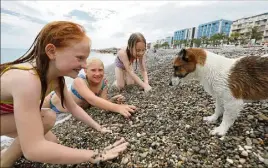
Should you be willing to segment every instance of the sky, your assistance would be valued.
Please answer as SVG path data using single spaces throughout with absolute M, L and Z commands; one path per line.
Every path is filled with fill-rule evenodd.
M 19 48 L 28 49 L 31 45 L 35 37 L 45 24 L 57 20 L 63 20 L 72 21 L 83 25 L 92 41 L 92 48 L 97 49 L 115 47 L 122 47 L 127 45 L 127 41 L 131 33 L 136 32 L 141 32 L 145 37 L 148 42 L 154 42 L 159 39 L 162 39 L 168 36 L 172 36 L 176 30 L 193 27 L 197 27 L 200 24 L 220 19 L 224 19 L 233 21 L 241 18 L 268 12 L 268 1 L 177 1 L 54 1 L 50 0 L 42 1 L 37 0 L 25 1 L 13 1 L 1 0 L 1 48 Z

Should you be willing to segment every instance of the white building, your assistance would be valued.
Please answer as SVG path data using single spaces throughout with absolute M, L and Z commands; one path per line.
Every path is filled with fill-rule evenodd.
M 249 17 L 242 18 L 237 20 L 233 21 L 233 25 L 232 23 L 230 34 L 236 32 L 240 33 L 240 35 L 244 35 L 250 31 L 251 29 L 249 28 L 257 26 L 259 27 L 259 31 L 263 33 L 263 37 L 262 41 L 264 41 L 268 42 L 268 12 L 266 13 L 265 13 Z
M 170 45 L 168 46 L 172 48 L 173 44 L 173 37 L 172 36 L 168 36 L 167 38 L 166 36 L 165 42 L 166 42 Z
M 162 44 L 166 42 L 166 39 L 161 39 L 160 41 L 159 39 L 159 44 Z
M 186 29 L 187 34 L 186 32 L 186 38 L 187 40 L 191 40 L 195 38 L 196 38 L 196 33 L 197 35 L 196 31 L 197 33 L 196 28 L 197 27 L 194 27 Z

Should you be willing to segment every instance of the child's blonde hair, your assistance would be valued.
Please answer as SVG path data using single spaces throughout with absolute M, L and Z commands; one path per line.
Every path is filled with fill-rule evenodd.
M 87 61 L 87 67 L 86 65 L 87 69 L 91 63 L 96 62 L 100 63 L 104 69 L 104 65 L 102 61 L 98 58 L 93 57 L 88 59 L 87 59 L 86 63 Z

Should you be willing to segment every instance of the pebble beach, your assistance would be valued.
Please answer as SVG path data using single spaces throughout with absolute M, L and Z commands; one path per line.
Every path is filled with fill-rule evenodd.
M 177 86 L 168 86 L 173 72 L 172 65 L 172 61 L 179 49 L 172 49 L 166 50 L 162 49 L 154 53 L 148 50 L 147 59 L 147 67 L 150 84 L 153 90 L 146 94 L 137 86 L 129 86 L 119 94 L 126 96 L 126 103 L 138 106 L 137 110 L 130 119 L 126 119 L 121 115 L 112 112 L 108 112 L 94 107 L 86 110 L 93 118 L 101 124 L 105 124 L 113 130 L 113 133 L 102 134 L 96 131 L 72 117 L 65 121 L 57 124 L 51 131 L 58 137 L 61 144 L 69 147 L 83 149 L 102 149 L 110 144 L 123 137 L 130 143 L 127 150 L 115 159 L 99 163 L 94 165 L 88 162 L 74 165 L 56 165 L 32 162 L 27 160 L 23 157 L 15 163 L 14 167 L 36 167 L 51 168 L 66 167 L 75 168 L 90 167 L 113 168 L 122 168 L 126 167 L 133 168 L 221 168 L 263 168 L 268 167 L 268 102 L 261 102 L 247 103 L 238 118 L 228 132 L 224 137 L 213 136 L 209 134 L 212 129 L 220 124 L 221 120 L 214 124 L 208 124 L 203 121 L 203 117 L 208 116 L 214 113 L 215 105 L 215 100 L 205 92 L 201 85 L 196 81 L 191 82 Z M 241 56 L 260 55 L 268 54 L 268 49 L 259 47 L 257 48 L 212 48 L 207 50 L 232 58 L 236 58 Z M 110 86 L 111 86 L 115 78 L 114 71 L 114 64 L 105 69 L 105 73 Z M 120 93 L 115 89 L 110 87 L 108 95 L 112 96 Z

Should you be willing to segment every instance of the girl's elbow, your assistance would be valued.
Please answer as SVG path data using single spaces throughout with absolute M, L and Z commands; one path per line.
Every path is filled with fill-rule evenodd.
M 23 154 L 26 159 L 34 162 L 40 162 L 41 151 L 37 151 L 37 148 L 33 146 L 31 147 L 29 147 L 23 150 Z
M 25 158 L 31 161 L 36 162 L 43 162 L 42 160 L 42 156 L 44 152 L 42 151 L 46 148 L 44 148 L 46 141 L 45 139 L 41 140 L 37 141 L 39 142 L 30 143 L 32 144 L 27 144 L 27 146 L 23 146 L 22 144 L 21 148 L 22 146 L 22 152 Z

